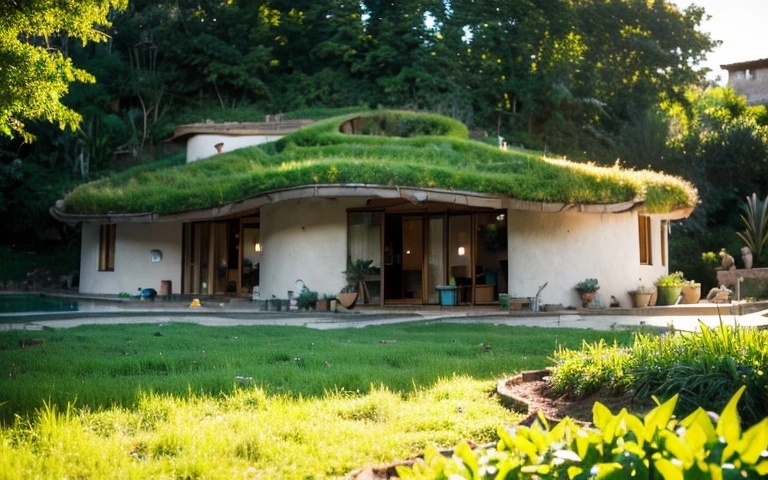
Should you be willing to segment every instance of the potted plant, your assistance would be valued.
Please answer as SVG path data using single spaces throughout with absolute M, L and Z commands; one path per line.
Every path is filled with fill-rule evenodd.
M 324 294 L 322 298 L 317 300 L 316 307 L 317 311 L 324 311 L 333 310 L 330 305 L 333 303 L 335 304 L 336 299 L 335 295 Z
M 658 305 L 673 305 L 677 303 L 677 300 L 681 293 L 682 286 L 684 285 L 685 281 L 683 277 L 683 273 L 679 271 L 661 276 L 656 280 L 655 285 L 658 289 Z
M 347 269 L 343 273 L 346 279 L 347 287 L 351 287 L 351 291 L 347 292 L 342 291 L 342 293 L 350 293 L 354 291 L 357 293 L 364 303 L 370 299 L 367 290 L 365 283 L 365 277 L 373 272 L 372 263 L 373 265 L 373 260 L 367 260 L 359 259 L 352 261 L 351 257 L 347 257 Z M 343 306 L 345 306 L 340 297 L 338 299 Z
M 594 278 L 587 278 L 587 279 L 578 283 L 575 287 L 577 291 L 581 296 L 582 301 L 582 305 L 584 308 L 588 307 L 590 303 L 594 298 L 596 291 L 600 288 L 598 284 L 598 280 Z
M 654 291 L 651 289 L 642 285 L 640 285 L 637 290 L 629 292 L 632 299 L 634 308 L 641 308 L 649 306 L 651 298 L 653 295 Z
M 681 303 L 684 304 L 694 304 L 698 303 L 701 297 L 701 284 L 691 280 L 689 281 L 685 281 L 681 288 L 681 292 L 682 296 Z
M 358 292 L 354 289 L 357 288 L 353 285 L 346 285 L 337 296 L 337 302 L 342 306 L 347 309 L 352 309 L 355 305 L 357 301 L 358 297 Z
M 312 291 L 305 287 L 301 292 L 297 298 L 297 304 L 300 309 L 315 309 L 318 298 L 318 294 L 316 291 Z

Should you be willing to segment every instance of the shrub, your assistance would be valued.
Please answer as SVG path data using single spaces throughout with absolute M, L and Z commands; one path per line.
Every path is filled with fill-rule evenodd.
M 720 410 L 732 393 L 742 386 L 747 387 L 740 409 L 741 416 L 746 424 L 751 424 L 768 415 L 768 380 L 764 370 L 768 364 L 768 332 L 752 328 L 730 327 L 721 323 L 719 327 L 710 329 L 700 321 L 701 333 L 679 333 L 660 336 L 638 333 L 630 347 L 608 346 L 602 341 L 595 344 L 584 344 L 581 350 L 560 349 L 553 354 L 552 385 L 556 394 L 579 397 L 606 388 L 618 393 L 631 389 L 640 397 L 655 395 L 665 399 L 680 392 L 679 408 L 688 413 L 699 405 L 711 410 Z
M 398 466 L 397 471 L 401 479 L 587 479 L 592 478 L 613 479 L 634 478 L 638 479 L 729 478 L 752 479 L 765 478 L 768 473 L 768 417 L 744 432 L 739 424 L 736 405 L 743 391 L 743 386 L 730 400 L 715 423 L 701 407 L 682 420 L 677 420 L 673 415 L 678 397 L 659 405 L 642 419 L 628 413 L 625 408 L 615 416 L 602 404 L 596 403 L 593 408 L 594 428 L 582 428 L 567 418 L 551 428 L 543 416 L 530 427 L 499 428 L 497 432 L 500 439 L 495 448 L 472 450 L 467 443 L 460 444 L 450 458 L 442 456 L 435 447 L 428 447 L 424 459 L 416 462 L 412 468 Z

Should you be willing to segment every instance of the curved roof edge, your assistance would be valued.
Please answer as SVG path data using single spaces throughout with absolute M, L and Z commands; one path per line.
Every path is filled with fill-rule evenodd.
M 359 184 L 316 184 L 271 191 L 256 196 L 215 207 L 168 213 L 157 213 L 151 212 L 137 213 L 79 214 L 69 214 L 62 211 L 63 200 L 58 200 L 50 210 L 51 215 L 58 220 L 67 223 L 154 223 L 184 221 L 199 221 L 225 217 L 247 212 L 273 203 L 308 198 L 371 197 L 387 199 L 404 199 L 416 205 L 431 202 L 481 208 L 498 209 L 507 209 L 547 213 L 574 212 L 592 214 L 610 214 L 626 212 L 635 209 L 643 211 L 645 207 L 643 199 L 611 204 L 575 204 L 540 202 L 519 200 L 502 195 L 440 189 Z M 693 210 L 693 206 L 658 215 L 666 219 L 677 220 L 688 217 Z

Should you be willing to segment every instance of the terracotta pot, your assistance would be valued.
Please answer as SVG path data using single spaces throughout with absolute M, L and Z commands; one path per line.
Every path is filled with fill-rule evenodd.
M 656 289 L 655 288 L 651 294 L 651 297 L 649 301 L 648 306 L 654 306 L 657 304 L 658 296 L 658 290 Z
M 327 311 L 328 309 L 328 300 L 322 299 L 320 299 L 316 301 L 315 311 Z
M 339 293 L 337 296 L 337 302 L 342 306 L 348 309 L 354 308 L 358 298 L 358 292 L 352 292 L 350 293 Z
M 647 293 L 631 292 L 632 301 L 635 308 L 641 308 L 646 307 L 649 305 L 651 298 L 653 294 L 651 293 Z
M 701 284 L 690 284 L 682 287 L 681 292 L 683 296 L 681 303 L 684 304 L 694 304 L 698 303 L 701 297 Z
M 587 308 L 592 300 L 593 300 L 596 294 L 595 290 L 592 292 L 585 292 L 581 294 L 582 302 L 582 307 Z

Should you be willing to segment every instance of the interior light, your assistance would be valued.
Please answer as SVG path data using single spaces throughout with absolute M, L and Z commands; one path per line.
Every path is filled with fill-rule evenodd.
M 408 249 L 406 252 L 407 255 L 410 255 L 411 253 L 410 249 L 409 251 Z
M 503 221 L 505 217 L 505 214 L 502 213 L 502 214 L 497 215 L 496 220 L 499 221 Z
M 464 256 L 466 252 L 465 251 L 465 247 L 458 247 L 458 255 L 460 256 Z
M 255 242 L 254 245 L 254 251 L 258 253 L 260 253 L 262 250 L 261 245 L 259 242 Z

